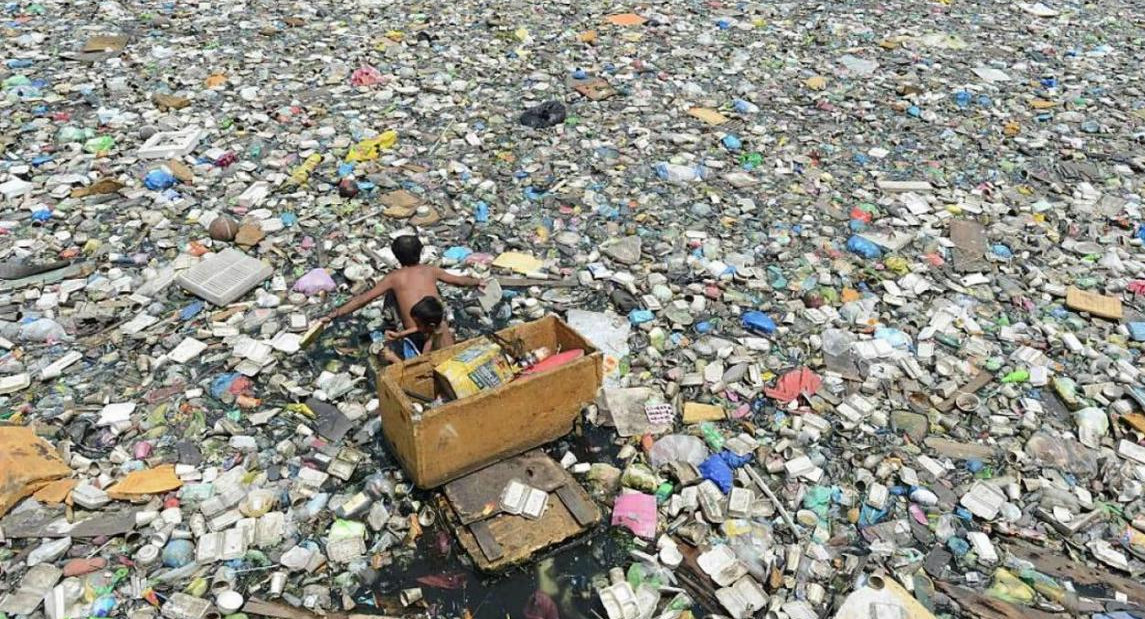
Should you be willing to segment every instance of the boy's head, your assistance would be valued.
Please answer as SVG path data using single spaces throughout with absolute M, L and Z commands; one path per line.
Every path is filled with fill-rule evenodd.
M 410 311 L 411 315 L 419 330 L 423 332 L 431 332 L 436 331 L 443 322 L 445 317 L 445 312 L 444 307 L 439 299 L 431 296 L 426 296 L 415 304 Z
M 395 257 L 402 266 L 411 266 L 419 264 L 423 247 L 419 237 L 412 235 L 403 235 L 394 239 L 391 245 L 391 249 Z

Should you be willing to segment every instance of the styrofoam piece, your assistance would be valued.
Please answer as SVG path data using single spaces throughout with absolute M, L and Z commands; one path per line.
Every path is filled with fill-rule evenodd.
M 260 204 L 270 194 L 270 184 L 264 181 L 258 181 L 253 184 L 244 191 L 238 198 L 238 205 L 245 208 L 252 208 Z
M 185 363 L 195 358 L 207 348 L 207 344 L 193 338 L 187 337 L 183 341 L 167 354 L 168 358 L 180 364 Z
M 31 192 L 35 185 L 21 179 L 15 178 L 0 184 L 0 193 L 6 199 L 11 200 Z
M 766 606 L 768 598 L 762 588 L 755 580 L 748 576 L 744 576 L 731 586 L 717 590 L 715 596 L 734 619 L 747 619 Z
M 194 267 L 180 274 L 177 278 L 177 283 L 187 291 L 200 297 L 215 305 L 226 305 L 239 298 L 272 275 L 273 269 L 269 264 L 247 255 L 236 249 L 229 248 L 204 260 Z
M 991 520 L 997 516 L 998 512 L 1006 501 L 1006 495 L 994 486 L 978 480 L 960 500 L 960 504 L 976 516 L 986 520 Z
M 547 503 L 548 493 L 514 479 L 509 481 L 502 493 L 500 500 L 501 509 L 509 513 L 533 519 L 540 517 Z
M 142 145 L 138 152 L 138 157 L 146 159 L 166 159 L 182 157 L 192 152 L 198 144 L 204 131 L 199 128 L 193 127 L 175 132 L 160 132 L 155 134 Z

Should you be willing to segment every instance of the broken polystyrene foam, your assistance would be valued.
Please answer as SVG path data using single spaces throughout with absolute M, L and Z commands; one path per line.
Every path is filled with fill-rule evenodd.
M 167 353 L 167 357 L 171 360 L 177 363 L 186 363 L 199 355 L 208 347 L 206 343 L 200 341 L 189 337 L 183 340 L 173 349 Z
M 191 153 L 198 144 L 203 134 L 203 129 L 192 127 L 180 131 L 170 132 L 158 132 L 151 136 L 139 149 L 138 156 L 145 159 L 166 159 L 179 158 Z
M 123 403 L 113 403 L 105 405 L 101 410 L 97 422 L 97 426 L 110 426 L 130 422 L 132 414 L 136 408 L 136 404 L 132 402 L 127 402 Z
M 236 300 L 272 275 L 273 269 L 269 264 L 247 255 L 236 249 L 230 248 L 205 259 L 195 266 L 179 275 L 176 280 L 182 288 L 218 306 L 226 305 Z
M 1006 502 L 1006 495 L 994 485 L 978 480 L 961 499 L 960 504 L 976 516 L 986 520 L 991 520 L 995 518 L 1002 507 Z
M 532 519 L 538 518 L 542 515 L 547 504 L 548 494 L 542 490 L 532 487 L 517 480 L 510 480 L 502 492 L 500 500 L 500 506 L 505 512 L 526 517 Z
M 719 585 L 723 587 L 730 586 L 747 573 L 747 566 L 737 558 L 733 550 L 725 545 L 717 545 L 710 550 L 699 555 L 696 562 L 702 570 L 707 574 Z
M 244 208 L 255 208 L 263 202 L 269 194 L 271 189 L 270 184 L 264 181 L 259 181 L 254 183 L 241 193 L 237 200 L 239 205 Z

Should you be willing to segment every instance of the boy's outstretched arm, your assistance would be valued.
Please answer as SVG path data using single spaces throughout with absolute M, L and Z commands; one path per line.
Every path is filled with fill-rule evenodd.
M 439 267 L 435 267 L 435 275 L 437 280 L 451 285 L 460 286 L 466 286 L 470 287 L 483 285 L 484 280 L 472 277 L 454 275 Z
M 323 320 L 332 320 L 352 313 L 379 297 L 383 295 L 392 289 L 392 281 L 387 274 L 377 285 L 365 292 L 354 297 L 325 316 Z

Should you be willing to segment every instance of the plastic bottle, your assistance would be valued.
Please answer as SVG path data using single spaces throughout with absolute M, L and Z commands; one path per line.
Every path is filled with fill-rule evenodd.
M 855 340 L 854 336 L 850 332 L 839 329 L 826 329 L 822 334 L 822 349 L 825 354 L 835 357 L 845 354 L 850 348 Z
M 722 450 L 724 445 L 724 438 L 712 422 L 703 422 L 700 426 L 701 432 L 708 445 L 713 451 L 717 452 Z
M 249 160 L 254 161 L 259 161 L 263 154 L 264 146 L 264 142 L 259 139 L 254 140 L 248 149 L 247 155 Z
M 1011 372 L 1001 379 L 1001 383 L 1023 383 L 1028 381 L 1030 377 L 1028 370 L 1017 370 L 1012 372 Z
M 298 167 L 291 173 L 291 181 L 300 185 L 306 183 L 310 176 L 322 161 L 322 156 L 316 153 L 311 155 Z
M 69 537 L 65 537 L 46 542 L 29 553 L 26 562 L 29 567 L 37 565 L 41 563 L 49 563 L 54 561 L 63 555 L 71 546 L 73 540 Z
M 705 175 L 703 168 L 699 166 L 688 166 L 661 162 L 654 166 L 657 176 L 662 180 L 670 182 L 686 182 L 690 181 L 701 180 Z

